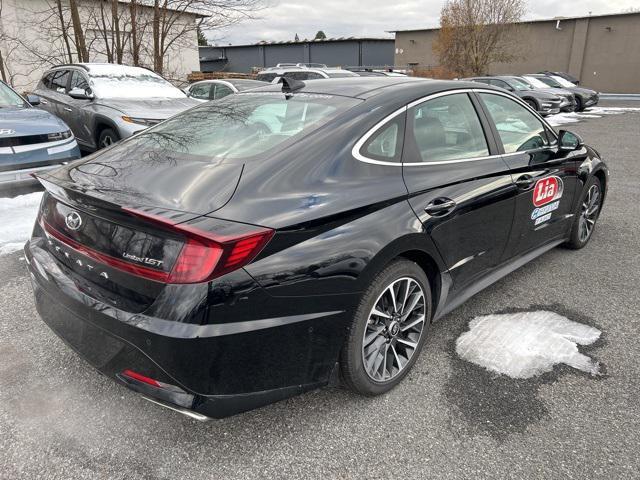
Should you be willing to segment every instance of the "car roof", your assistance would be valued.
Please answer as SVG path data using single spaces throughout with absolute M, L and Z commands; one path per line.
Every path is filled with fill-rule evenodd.
M 455 89 L 478 89 L 476 88 L 503 90 L 489 85 L 478 86 L 477 82 L 456 80 L 438 80 L 415 77 L 374 76 L 368 77 L 354 77 L 334 78 L 318 80 L 304 80 L 304 86 L 295 92 L 331 95 L 337 95 L 364 99 L 383 94 L 399 94 L 404 91 L 410 98 L 415 92 L 415 96 L 424 96 L 443 91 Z M 275 92 L 282 91 L 282 84 L 269 84 L 263 87 L 251 90 L 253 92 Z M 404 95 L 398 95 L 399 101 L 403 101 Z

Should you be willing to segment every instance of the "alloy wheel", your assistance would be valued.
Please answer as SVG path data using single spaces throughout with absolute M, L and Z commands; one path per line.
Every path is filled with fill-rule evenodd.
M 109 146 L 115 143 L 113 139 L 110 135 L 105 135 L 102 140 L 101 147 L 104 148 Z
M 579 221 L 579 230 L 578 232 L 580 241 L 584 243 L 588 240 L 592 233 L 599 212 L 600 204 L 600 189 L 598 185 L 592 185 L 588 191 L 586 196 L 582 203 Z
M 415 279 L 408 277 L 403 277 L 389 284 L 376 301 L 369 315 L 362 342 L 362 357 L 366 373 L 373 380 L 379 382 L 386 382 L 396 377 L 408 364 L 417 349 L 423 332 L 426 314 L 425 296 L 422 287 Z

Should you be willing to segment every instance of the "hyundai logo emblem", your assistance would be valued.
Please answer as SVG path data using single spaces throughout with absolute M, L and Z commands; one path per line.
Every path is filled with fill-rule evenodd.
M 82 219 L 79 213 L 72 211 L 65 217 L 65 223 L 68 228 L 73 231 L 77 230 L 81 227 L 82 223 Z

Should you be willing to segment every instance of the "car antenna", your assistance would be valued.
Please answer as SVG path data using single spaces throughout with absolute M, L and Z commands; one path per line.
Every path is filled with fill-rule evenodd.
M 282 83 L 282 93 L 291 93 L 305 87 L 305 83 L 302 81 L 290 78 L 285 77 L 281 77 L 278 83 Z

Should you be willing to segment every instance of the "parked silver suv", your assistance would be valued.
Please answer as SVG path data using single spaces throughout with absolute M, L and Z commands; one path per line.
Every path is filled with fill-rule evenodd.
M 58 66 L 46 72 L 34 92 L 42 101 L 39 107 L 63 119 L 70 126 L 82 150 L 93 151 L 107 146 L 198 104 L 196 100 L 188 98 L 186 94 L 155 73 L 145 68 L 101 63 L 82 63 Z
M 359 77 L 357 74 L 348 70 L 337 68 L 329 68 L 323 64 L 304 64 L 300 63 L 296 64 L 282 63 L 272 67 L 260 71 L 256 76 L 256 80 L 268 82 L 276 82 L 282 77 L 291 78 L 297 80 L 308 80 L 328 78 Z

